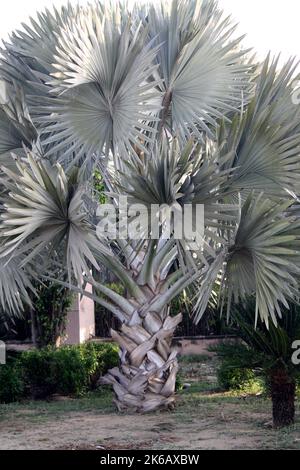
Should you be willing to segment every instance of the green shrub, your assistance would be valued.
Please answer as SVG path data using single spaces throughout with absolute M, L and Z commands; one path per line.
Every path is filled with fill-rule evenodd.
M 66 395 L 81 395 L 87 391 L 95 388 L 100 377 L 106 373 L 109 369 L 117 366 L 119 362 L 118 347 L 111 343 L 88 343 L 83 345 L 65 346 L 58 349 L 48 348 L 23 352 L 14 358 L 10 358 L 9 363 L 0 367 L 0 403 L 16 402 L 27 395 L 35 399 L 43 399 L 55 393 Z
M 38 399 L 44 398 L 55 392 L 57 384 L 56 378 L 54 374 L 54 366 L 53 359 L 56 351 L 50 348 L 43 348 L 45 349 L 27 351 L 22 354 L 20 358 L 20 366 L 22 369 L 27 390 L 33 399 Z
M 56 393 L 64 395 L 81 395 L 90 389 L 95 388 L 99 377 L 107 372 L 107 370 L 118 365 L 119 356 L 117 346 L 109 343 L 88 343 L 83 345 L 69 346 L 64 346 L 58 349 L 48 348 L 37 350 L 33 350 L 22 354 L 20 361 L 28 391 L 32 397 L 37 399 L 44 398 L 52 394 Z
M 55 351 L 54 356 L 54 373 L 56 380 L 56 392 L 62 394 L 70 394 L 81 395 L 89 389 L 95 388 L 99 378 L 106 373 L 108 369 L 112 368 L 118 365 L 119 360 L 118 347 L 108 343 L 89 343 L 79 346 L 69 346 L 63 347 Z
M 86 346 L 88 352 L 91 347 L 96 351 L 98 361 L 101 366 L 101 370 L 104 375 L 109 369 L 119 366 L 119 348 L 116 344 L 110 343 L 88 343 Z
M 225 342 L 217 345 L 210 348 L 211 351 L 216 352 L 220 360 L 220 365 L 217 372 L 218 384 L 220 388 L 227 391 L 231 390 L 242 391 L 246 393 L 254 393 L 263 391 L 265 388 L 264 382 L 258 376 L 262 359 L 262 355 L 252 350 L 245 344 L 241 342 L 235 341 L 233 342 Z
M 21 369 L 16 361 L 12 361 L 8 363 L 0 366 L 0 403 L 8 403 L 20 400 L 24 394 L 24 386 L 23 375 Z
M 68 346 L 69 347 L 64 347 L 54 352 L 53 357 L 53 371 L 52 369 L 53 376 L 56 381 L 56 388 L 55 392 L 64 395 L 74 394 L 75 395 L 81 395 L 88 389 L 89 374 L 93 372 L 97 368 L 97 363 L 94 357 L 87 358 L 84 350 L 82 347 Z
M 223 390 L 240 390 L 254 382 L 256 377 L 253 369 L 240 368 L 233 366 L 230 361 L 223 361 L 217 372 L 218 386 Z

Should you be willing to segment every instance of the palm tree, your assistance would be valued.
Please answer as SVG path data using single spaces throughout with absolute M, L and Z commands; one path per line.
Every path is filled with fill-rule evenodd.
M 145 412 L 173 405 L 177 366 L 176 353 L 172 347 L 172 336 L 182 316 L 173 317 L 169 307 L 172 299 L 189 287 L 196 293 L 195 322 L 199 320 L 218 291 L 229 307 L 253 292 L 257 293 L 256 315 L 268 324 L 270 316 L 275 325 L 287 300 L 296 299 L 299 268 L 299 223 L 290 208 L 294 204 L 299 187 L 300 111 L 291 104 L 295 67 L 292 60 L 279 72 L 277 59 L 267 58 L 263 64 L 257 64 L 241 46 L 241 38 L 235 38 L 231 18 L 225 18 L 214 0 L 172 0 L 157 5 L 128 7 L 121 3 L 97 2 L 84 8 L 68 5 L 60 10 L 46 11 L 12 35 L 1 52 L 0 75 L 6 86 L 6 103 L 1 107 L 0 120 L 1 196 L 2 200 L 1 255 L 4 260 L 0 278 L 0 301 L 14 309 L 10 299 L 17 294 L 19 309 L 27 299 L 25 292 L 31 279 L 54 281 L 56 272 L 67 270 L 69 281 L 60 283 L 90 297 L 109 310 L 121 321 L 120 331 L 112 331 L 112 337 L 120 346 L 120 367 L 110 371 L 105 381 L 113 385 L 119 410 L 130 408 Z M 130 204 L 160 208 L 155 213 L 156 229 L 148 229 L 147 218 L 130 214 L 129 223 L 141 226 L 139 241 L 130 235 L 116 237 L 109 223 L 106 235 L 99 238 L 97 228 L 108 217 L 99 217 L 96 195 L 92 185 L 95 170 L 103 176 L 107 198 L 116 209 L 119 226 L 124 230 L 121 201 L 126 196 Z M 169 237 L 166 230 L 170 210 L 179 211 L 188 205 L 193 209 L 204 205 L 204 228 L 200 246 L 190 244 L 191 240 L 176 236 L 176 223 L 172 217 Z M 114 273 L 125 288 L 124 297 L 97 281 L 97 273 L 103 265 Z M 6 274 L 13 262 L 18 268 L 18 286 L 11 284 Z M 94 286 L 94 294 L 85 291 L 86 282 Z
M 291 359 L 293 348 L 293 343 L 300 338 L 300 314 L 298 306 L 292 305 L 285 312 L 277 327 L 271 322 L 269 329 L 260 321 L 256 329 L 253 328 L 253 301 L 249 299 L 243 308 L 236 308 L 232 314 L 234 322 L 232 329 L 243 341 L 238 347 L 233 344 L 222 345 L 216 353 L 230 361 L 231 366 L 244 369 L 252 368 L 261 370 L 266 381 L 273 402 L 273 424 L 276 429 L 294 424 L 295 415 L 295 402 L 296 380 L 299 375 L 299 367 Z

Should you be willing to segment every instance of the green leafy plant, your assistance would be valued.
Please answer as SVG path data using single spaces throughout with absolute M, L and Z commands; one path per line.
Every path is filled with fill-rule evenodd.
M 239 367 L 238 361 L 234 361 L 231 356 L 230 359 L 227 356 L 222 362 L 217 372 L 218 386 L 223 390 L 241 390 L 246 388 L 244 387 L 255 381 L 256 375 L 253 369 L 248 365 L 243 367 Z
M 92 343 L 75 346 L 64 346 L 58 349 L 50 348 L 46 348 L 24 352 L 21 356 L 19 361 L 26 385 L 32 398 L 44 398 L 52 394 L 56 393 L 64 395 L 80 395 L 91 389 L 95 388 L 99 379 L 109 368 L 117 366 L 119 361 L 118 348 L 114 345 L 107 343 L 96 344 Z
M 20 365 L 28 392 L 32 398 L 37 399 L 45 398 L 55 392 L 57 384 L 56 378 L 54 374 L 53 363 L 53 357 L 54 353 L 51 348 L 44 348 L 46 349 L 27 351 L 23 353 L 20 358 Z
M 101 175 L 100 171 L 96 170 L 94 174 L 94 187 L 96 191 L 100 204 L 104 204 L 108 202 L 107 198 L 105 195 L 105 193 L 106 189 L 104 184 L 102 175 Z
M 113 368 L 118 367 L 120 359 L 119 356 L 119 348 L 116 344 L 108 343 L 97 343 L 93 342 L 87 344 L 85 348 L 85 354 L 88 361 L 91 354 L 96 358 L 97 365 L 96 369 L 90 374 L 89 382 L 91 388 L 95 388 L 99 384 L 99 380 L 101 376 L 105 375 L 109 369 Z
M 32 320 L 35 333 L 36 345 L 40 348 L 48 346 L 55 346 L 59 340 L 63 338 L 66 326 L 67 314 L 72 302 L 74 296 L 72 292 L 58 284 L 48 282 L 44 285 L 38 286 L 36 290 L 37 296 L 33 301 L 33 309 Z
M 79 395 L 84 393 L 89 389 L 95 388 L 100 377 L 110 368 L 116 367 L 119 363 L 118 348 L 108 344 L 98 344 L 91 343 L 81 346 L 69 346 L 58 349 L 53 356 L 53 373 L 56 378 L 56 392 L 65 395 L 72 394 Z

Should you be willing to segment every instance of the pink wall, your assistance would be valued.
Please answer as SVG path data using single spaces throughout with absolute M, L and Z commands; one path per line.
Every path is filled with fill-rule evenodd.
M 65 335 L 64 344 L 79 344 L 84 342 L 90 339 L 95 336 L 95 320 L 94 301 L 86 297 L 80 297 L 80 295 L 76 295 L 74 302 L 68 313 L 67 320 L 66 337 Z M 88 292 L 92 292 L 92 286 L 88 285 L 87 284 L 86 289 Z

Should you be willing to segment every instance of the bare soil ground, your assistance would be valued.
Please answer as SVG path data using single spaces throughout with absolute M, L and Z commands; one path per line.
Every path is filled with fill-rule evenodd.
M 290 428 L 279 431 L 273 430 L 270 425 L 271 411 L 271 402 L 263 397 L 240 396 L 234 397 L 216 391 L 215 377 L 211 363 L 203 358 L 203 362 L 186 361 L 182 365 L 184 379 L 192 384 L 190 388 L 179 393 L 177 408 L 171 412 L 164 412 L 140 416 L 116 413 L 111 403 L 112 397 L 111 392 L 106 390 L 94 393 L 79 399 L 57 399 L 50 402 L 34 402 L 6 405 L 0 405 L 0 449 L 92 449 L 96 451 L 118 449 L 168 449 L 172 450 L 233 449 L 300 449 L 300 406 L 297 402 L 297 420 L 295 425 Z

